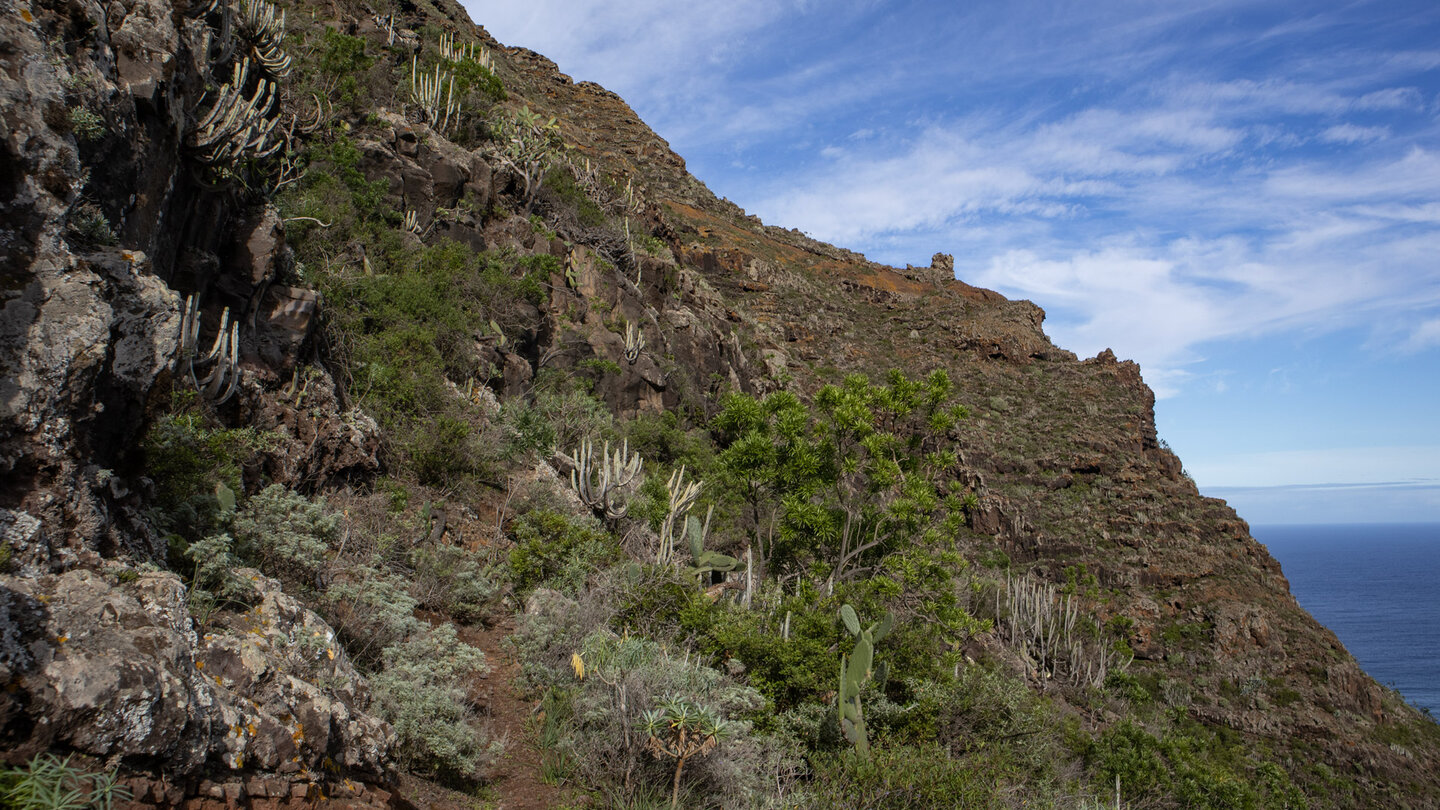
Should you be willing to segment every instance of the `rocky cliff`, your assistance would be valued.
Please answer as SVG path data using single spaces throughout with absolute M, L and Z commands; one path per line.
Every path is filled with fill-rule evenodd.
M 1277 564 L 1224 502 L 1202 497 L 1155 432 L 1152 397 L 1135 366 L 1106 353 L 1083 361 L 1047 340 L 1041 309 L 953 279 L 953 261 L 938 253 L 929 268 L 894 268 L 764 223 L 712 195 L 614 93 L 569 79 L 543 56 L 498 44 L 451 3 L 314 3 L 34 0 L 0 13 L 0 110 L 6 133 L 0 168 L 0 555 L 0 718 L 7 761 L 16 767 L 47 751 L 81 754 L 96 769 L 117 768 L 140 804 L 296 805 L 325 796 L 362 805 L 405 802 L 401 771 L 461 785 L 485 780 L 486 757 L 471 753 L 472 770 L 418 743 L 388 684 L 415 662 L 404 651 L 448 627 L 511 612 L 528 586 L 510 550 L 526 547 L 523 494 L 550 480 L 551 506 L 584 514 L 559 477 L 581 438 L 641 437 L 639 426 L 669 425 L 650 462 L 695 468 L 726 444 L 713 420 L 729 394 L 797 393 L 805 402 L 848 375 L 946 375 L 969 414 L 942 433 L 954 453 L 936 486 L 966 498 L 949 544 L 961 561 L 950 598 L 978 621 L 940 652 L 1005 673 L 1066 717 L 1078 774 L 1045 776 L 1073 792 L 1123 770 L 1105 758 L 1125 728 L 1164 742 L 1171 728 L 1239 754 L 1223 779 L 1274 777 L 1294 787 L 1234 798 L 1185 794 L 1181 754 L 1156 747 L 1167 778 L 1132 786 L 1151 805 L 1238 806 L 1303 799 L 1317 806 L 1432 806 L 1440 795 L 1440 737 L 1433 723 L 1366 676 L 1334 637 L 1298 607 Z M 998 596 L 1022 577 L 1083 615 L 1091 636 L 1118 657 L 1094 684 L 1014 645 L 1015 623 Z M 638 515 L 600 515 L 618 547 L 639 560 L 658 527 Z M 738 558 L 761 531 L 719 498 L 722 545 Z M 463 685 L 453 692 L 461 730 L 483 727 L 483 705 Z M 266 484 L 295 493 L 280 523 L 260 511 Z M 484 598 L 456 594 L 483 561 L 495 582 Z M 753 680 L 760 661 L 713 647 L 707 653 Z M 309 520 L 299 501 L 324 496 L 339 515 Z M 814 760 L 795 779 L 824 780 Z

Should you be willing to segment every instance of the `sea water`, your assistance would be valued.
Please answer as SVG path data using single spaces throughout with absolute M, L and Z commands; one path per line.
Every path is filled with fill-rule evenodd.
M 1333 631 L 1366 671 L 1381 684 L 1395 688 L 1412 704 L 1440 718 L 1440 524 L 1349 524 L 1341 525 L 1252 525 L 1252 535 L 1267 547 L 1280 564 L 1300 605 Z

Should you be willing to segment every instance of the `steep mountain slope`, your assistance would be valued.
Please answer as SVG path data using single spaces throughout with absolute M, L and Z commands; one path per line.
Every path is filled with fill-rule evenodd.
M 1085 361 L 1049 343 L 1039 308 L 958 282 L 943 253 L 926 268 L 891 268 L 759 221 L 710 193 L 614 93 L 567 78 L 543 56 L 498 44 L 451 2 L 260 4 L 45 0 L 0 17 L 5 156 L 0 175 L 0 269 L 6 288 L 0 334 L 0 525 L 6 558 L 0 602 L 0 722 L 12 766 L 52 749 L 121 769 L 140 803 L 301 803 L 323 795 L 372 806 L 405 801 L 400 771 L 472 787 L 487 775 L 482 666 L 450 629 L 530 605 L 518 647 L 552 718 L 607 671 L 607 627 L 702 651 L 716 669 L 670 660 L 664 646 L 635 653 L 676 682 L 732 677 L 727 707 L 782 779 L 741 799 L 716 787 L 740 754 L 701 755 L 691 772 L 694 803 L 774 804 L 833 783 L 853 792 L 874 775 L 827 758 L 841 750 L 833 689 L 779 686 L 762 673 L 787 653 L 742 648 L 758 629 L 813 625 L 825 679 L 849 644 L 835 613 L 842 599 L 899 615 L 893 681 L 864 693 L 882 757 L 943 749 L 941 765 L 989 782 L 985 804 L 1010 807 L 1025 791 L 1056 803 L 1085 801 L 1115 777 L 1127 798 L 1154 806 L 1295 806 L 1428 807 L 1440 798 L 1440 731 L 1363 673 L 1337 640 L 1297 606 L 1276 563 L 1225 503 L 1202 497 L 1155 433 L 1153 399 L 1136 366 L 1107 353 Z M 824 556 L 825 526 L 855 502 L 803 487 L 747 506 L 732 456 L 745 399 L 793 391 L 806 405 L 771 396 L 762 407 L 824 425 L 824 401 L 852 394 L 879 414 L 904 386 L 889 370 L 914 380 L 948 378 L 947 397 L 969 408 L 966 419 L 872 430 L 910 437 L 934 457 L 897 469 L 957 505 L 917 507 L 932 523 L 850 568 Z M 774 568 L 756 579 L 732 569 L 704 601 L 662 548 L 667 478 L 687 464 L 718 508 L 712 546 Z M 580 441 L 626 438 L 648 454 L 628 514 L 589 518 L 554 470 L 576 464 Z M 574 778 L 600 793 L 670 776 L 657 749 L 629 743 L 638 726 L 624 718 L 624 780 L 578 766 Z M 812 506 L 814 549 L 796 551 L 790 565 L 761 549 Z M 1044 622 L 1070 620 L 1060 651 L 1022 633 L 1018 600 L 1027 592 Z M 924 696 L 981 678 L 1010 684 L 964 711 Z M 1034 765 L 1010 738 L 1051 735 L 1074 772 Z M 561 614 L 582 617 L 544 646 L 533 626 Z M 904 487 L 873 484 L 864 496 L 891 511 Z M 864 591 L 862 571 L 897 590 Z M 820 670 L 794 664 L 792 685 Z M 557 681 L 573 653 L 576 682 Z M 297 493 L 328 497 L 332 515 Z M 1021 710 L 1045 721 L 1011 727 Z

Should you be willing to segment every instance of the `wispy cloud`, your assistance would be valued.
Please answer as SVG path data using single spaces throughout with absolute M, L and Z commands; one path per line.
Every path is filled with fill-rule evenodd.
M 1367 127 L 1350 124 L 1339 124 L 1326 129 L 1319 134 L 1320 140 L 1335 143 L 1345 144 L 1366 143 L 1386 138 L 1390 133 L 1387 127 L 1379 126 Z

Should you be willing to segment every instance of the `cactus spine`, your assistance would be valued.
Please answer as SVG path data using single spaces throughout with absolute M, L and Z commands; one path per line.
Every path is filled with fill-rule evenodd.
M 894 625 L 893 614 L 888 614 L 879 622 L 863 628 L 853 607 L 846 603 L 840 610 L 840 617 L 846 629 L 857 641 L 850 655 L 842 655 L 840 666 L 838 718 L 842 733 L 855 747 L 860 756 L 869 758 L 868 736 L 859 694 L 865 683 L 874 677 L 881 681 L 885 680 L 888 669 L 883 662 L 877 670 L 874 666 L 874 646 L 889 635 Z

